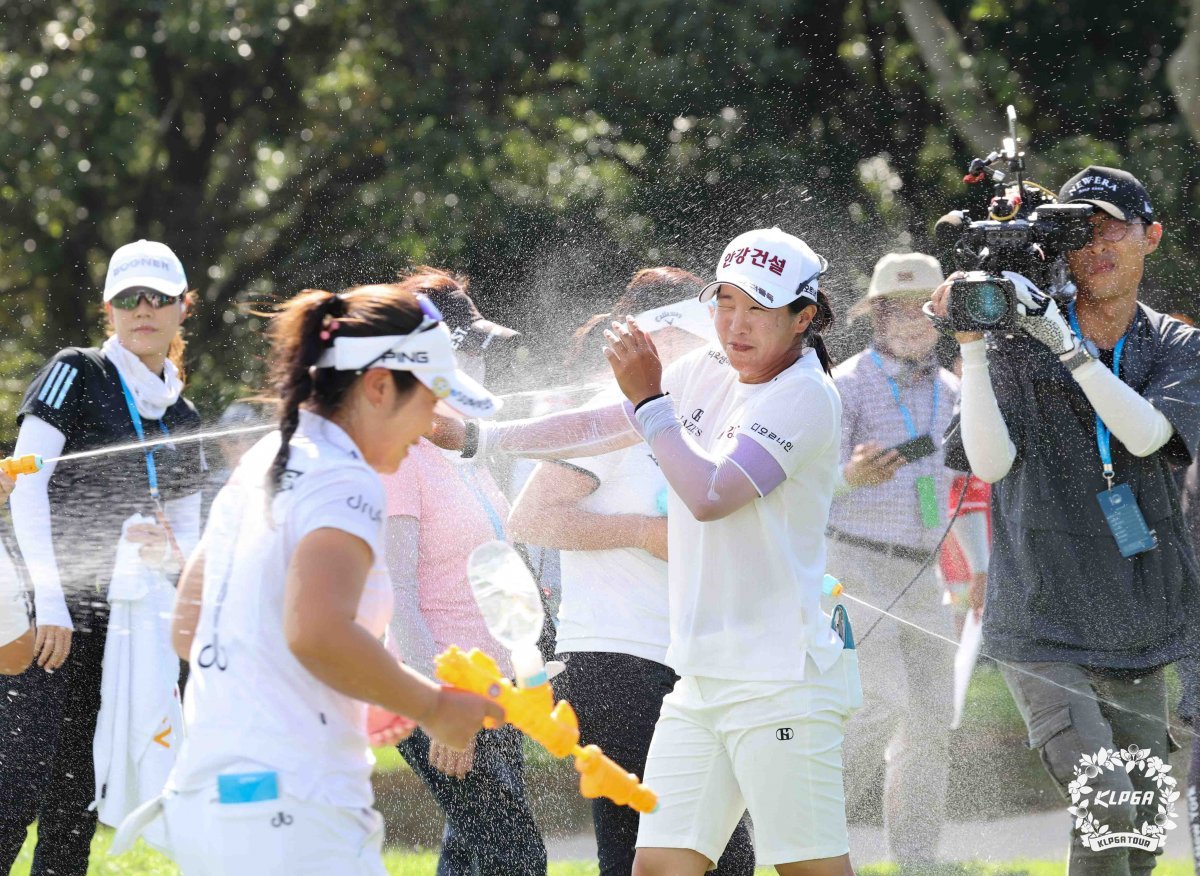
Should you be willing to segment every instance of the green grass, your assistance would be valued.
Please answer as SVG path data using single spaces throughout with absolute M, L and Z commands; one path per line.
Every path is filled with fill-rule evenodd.
M 177 876 L 178 871 L 171 861 L 151 849 L 140 840 L 132 851 L 119 857 L 109 857 L 107 853 L 112 837 L 112 831 L 102 827 L 93 841 L 89 876 Z M 935 876 L 1063 876 L 1065 869 L 1061 861 L 1034 861 L 1017 860 L 1004 864 L 949 864 L 939 867 Z M 437 853 L 389 850 L 385 854 L 386 867 L 392 876 L 430 876 L 436 872 Z M 551 862 L 548 876 L 594 876 L 598 871 L 597 865 L 590 861 Z M 1155 876 L 1193 876 L 1194 871 L 1189 861 L 1162 862 L 1154 869 Z M 11 876 L 28 876 L 35 833 L 31 831 L 29 839 L 11 872 Z M 901 876 L 901 871 L 890 864 L 857 868 L 858 876 Z M 757 875 L 774 873 L 770 868 L 759 868 Z
M 139 840 L 131 851 L 118 857 L 109 857 L 108 852 L 113 833 L 110 829 L 101 827 L 93 841 L 89 876 L 178 876 L 179 872 L 174 863 Z M 432 876 L 436 870 L 437 856 L 436 852 L 407 852 L 389 849 L 385 854 L 385 863 L 391 876 Z M 592 876 L 599 871 L 594 862 L 553 862 L 549 868 L 549 876 Z M 11 872 L 11 876 L 28 876 L 31 865 L 36 832 L 31 830 L 28 839 Z

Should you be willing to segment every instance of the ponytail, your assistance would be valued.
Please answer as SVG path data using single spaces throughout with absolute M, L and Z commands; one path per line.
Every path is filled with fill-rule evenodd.
M 829 298 L 824 291 L 818 290 L 817 311 L 807 332 L 809 336 L 807 342 L 815 351 L 822 366 L 826 373 L 831 375 L 834 363 L 823 338 L 823 333 L 829 330 L 834 322 L 834 313 Z
M 824 371 L 828 374 L 832 376 L 833 365 L 833 361 L 828 351 L 823 338 L 820 334 L 813 334 L 810 338 L 808 342 L 816 353 Z
M 816 303 L 801 297 L 787 306 L 792 313 L 798 313 L 811 304 L 815 305 L 816 312 L 803 336 L 804 346 L 813 348 L 822 367 L 827 374 L 831 374 L 834 363 L 829 353 L 822 334 L 832 326 L 834 321 L 834 313 L 829 298 L 823 290 L 818 290 Z
M 324 324 L 327 320 L 346 315 L 345 301 L 338 295 L 322 290 L 304 290 L 276 318 L 271 331 L 277 340 L 277 353 L 284 355 L 275 365 L 280 406 L 279 417 L 280 444 L 268 473 L 268 491 L 271 496 L 280 488 L 290 453 L 290 442 L 298 426 L 300 406 L 312 396 L 315 386 L 315 365 L 326 348 Z

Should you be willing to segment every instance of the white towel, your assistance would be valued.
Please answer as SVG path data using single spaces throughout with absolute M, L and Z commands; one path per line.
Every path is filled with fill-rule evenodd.
M 971 609 L 967 613 L 960 642 L 954 659 L 954 711 L 950 729 L 958 729 L 962 721 L 968 687 L 981 649 L 982 639 L 981 621 L 976 616 L 975 610 Z
M 103 660 L 102 701 L 93 744 L 99 821 L 115 827 L 139 806 L 159 795 L 174 764 L 183 735 L 183 723 L 178 686 L 180 664 L 171 646 L 170 629 L 175 590 L 161 573 L 146 566 L 138 556 L 139 545 L 125 537 L 130 525 L 156 522 L 153 518 L 135 514 L 124 522 L 108 594 L 111 610 Z M 166 850 L 165 830 L 161 821 L 150 826 L 144 836 L 151 845 Z
M 114 334 L 106 340 L 101 350 L 114 365 L 134 398 L 135 404 L 142 417 L 149 420 L 160 420 L 168 409 L 178 400 L 183 388 L 183 383 L 178 374 L 178 369 L 169 359 L 165 361 L 162 376 L 155 375 L 133 354 L 124 347 Z

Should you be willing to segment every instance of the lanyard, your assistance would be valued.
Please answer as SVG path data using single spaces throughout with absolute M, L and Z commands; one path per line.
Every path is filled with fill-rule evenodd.
M 1095 419 L 1098 450 L 1103 467 L 1103 475 L 1111 491 L 1114 479 L 1114 468 L 1112 463 L 1111 444 L 1111 432 L 1097 413 Z M 1120 339 L 1113 348 L 1113 357 L 1112 372 L 1120 380 L 1120 362 L 1124 345 L 1132 329 L 1132 323 L 1130 329 Z M 1068 305 L 1068 314 L 1071 327 L 1075 334 L 1082 340 L 1086 340 L 1080 328 L 1073 302 Z
M 884 369 L 884 364 L 877 351 L 871 348 L 870 353 L 874 362 L 887 381 L 894 400 L 904 420 L 910 439 L 920 437 L 910 410 L 901 400 L 899 387 L 897 383 Z M 935 428 L 939 398 L 939 381 L 935 371 L 933 379 L 932 409 L 929 428 L 930 432 Z
M 118 376 L 127 405 L 134 430 L 139 442 L 145 441 L 141 416 L 137 408 L 136 403 L 123 377 L 118 372 Z M 157 506 L 161 506 L 156 467 L 152 448 L 146 450 L 146 467 L 151 497 Z M 159 425 L 164 435 L 170 435 L 164 421 L 160 418 Z
M 166 532 L 169 549 L 180 571 L 183 569 L 185 558 L 175 537 L 171 526 L 166 516 L 159 492 L 156 466 L 153 454 L 153 448 L 146 448 L 146 464 L 150 493 L 155 506 L 155 515 L 159 524 Z M 139 442 L 145 442 L 141 417 L 132 394 L 119 371 L 118 376 L 127 405 L 134 430 Z M 169 435 L 169 431 L 164 421 L 159 419 L 159 426 L 164 435 Z
M 460 464 L 456 465 L 452 464 L 459 476 L 475 497 L 477 501 L 489 518 L 496 540 L 507 541 L 503 523 L 496 509 L 477 482 L 473 464 L 469 463 L 465 465 Z M 468 474 L 463 468 L 470 467 L 472 471 Z

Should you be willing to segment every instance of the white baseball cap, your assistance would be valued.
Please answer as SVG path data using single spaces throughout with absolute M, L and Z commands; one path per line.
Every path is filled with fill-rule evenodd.
M 886 296 L 926 296 L 938 287 L 944 280 L 942 268 L 938 260 L 932 256 L 919 253 L 890 253 L 885 255 L 876 263 L 868 289 L 867 298 L 874 298 Z
M 714 281 L 704 287 L 698 299 L 703 302 L 712 298 L 722 284 L 734 285 L 766 308 L 781 308 L 803 297 L 816 303 L 818 291 L 818 279 L 828 267 L 827 261 L 801 240 L 774 227 L 769 229 L 757 229 L 738 236 L 726 248 L 716 268 Z
M 501 401 L 458 367 L 450 331 L 443 322 L 437 322 L 404 335 L 354 337 L 343 336 L 336 337 L 317 362 L 315 367 L 342 370 L 362 370 L 381 367 L 399 371 L 409 371 L 437 397 L 465 417 L 484 418 L 493 416 L 501 406 Z
M 634 317 L 638 326 L 644 331 L 651 334 L 666 329 L 673 328 L 681 330 L 707 341 L 716 341 L 717 337 L 710 307 L 693 298 L 662 306 L 638 314 Z
M 181 296 L 187 291 L 188 283 L 182 264 L 170 248 L 158 242 L 142 239 L 122 246 L 115 251 L 109 261 L 102 301 L 107 303 L 127 288 L 147 287 L 168 295 Z

